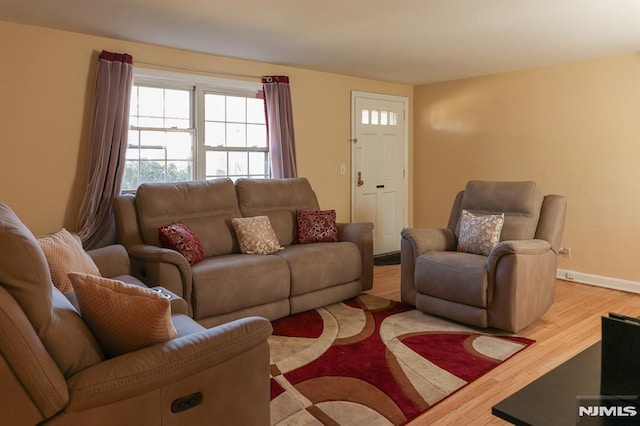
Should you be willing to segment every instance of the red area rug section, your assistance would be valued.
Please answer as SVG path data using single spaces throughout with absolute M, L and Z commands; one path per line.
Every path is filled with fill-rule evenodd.
M 353 378 L 368 384 L 385 394 L 404 415 L 403 421 L 393 421 L 394 424 L 403 424 L 417 417 L 429 408 L 415 401 L 411 392 L 407 392 L 406 381 L 398 378 L 390 366 L 396 363 L 389 360 L 389 356 L 393 357 L 380 336 L 380 327 L 384 320 L 391 316 L 412 310 L 413 307 L 397 302 L 391 302 L 386 309 L 368 310 L 357 299 L 344 302 L 348 306 L 366 310 L 369 320 L 374 322 L 374 332 L 348 344 L 333 344 L 317 359 L 283 375 L 292 386 L 305 390 L 317 378 Z M 471 332 L 436 332 L 430 331 L 398 336 L 399 340 L 417 354 L 443 369 L 467 382 L 471 382 L 497 366 L 503 361 L 493 359 L 474 352 L 472 341 L 483 334 Z M 322 317 L 315 311 L 290 316 L 274 322 L 274 335 L 283 336 L 316 338 L 322 334 L 323 326 Z M 532 340 L 508 336 L 503 336 L 499 338 L 523 344 L 523 348 L 532 343 Z M 282 386 L 272 379 L 272 399 L 284 392 Z M 308 398 L 315 403 L 324 401 L 313 401 L 313 397 L 321 394 L 314 391 L 314 395 Z M 359 395 L 353 395 L 352 401 L 358 402 Z
M 273 330 L 273 335 L 280 336 L 294 337 L 317 338 L 323 333 L 323 323 L 320 314 L 315 310 L 296 314 L 292 316 L 283 318 L 272 322 Z
M 382 321 L 391 315 L 409 310 L 410 306 L 399 304 L 387 310 L 373 312 L 373 317 L 375 321 L 375 332 L 367 339 L 348 345 L 331 346 L 323 356 L 301 368 L 285 374 L 288 380 L 294 385 L 313 378 L 329 376 L 337 376 L 357 378 L 373 385 L 392 398 L 405 414 L 414 417 L 421 413 L 405 395 L 389 369 L 386 357 L 386 347 L 379 336 L 379 328 Z
M 443 369 L 468 382 L 475 380 L 490 371 L 504 361 L 490 359 L 471 353 L 464 348 L 467 341 L 470 345 L 473 339 L 482 335 L 463 333 L 459 334 L 443 333 L 434 333 L 408 337 L 401 339 L 403 343 L 422 356 Z M 520 341 L 523 339 L 517 339 L 509 338 L 507 340 Z

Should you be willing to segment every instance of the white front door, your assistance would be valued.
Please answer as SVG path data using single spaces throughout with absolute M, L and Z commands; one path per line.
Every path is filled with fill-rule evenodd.
M 374 222 L 374 254 L 382 254 L 400 250 L 400 233 L 406 222 L 407 199 L 406 194 L 406 149 L 407 151 L 405 113 L 408 102 L 406 98 L 353 92 L 352 99 L 352 217 L 355 222 Z

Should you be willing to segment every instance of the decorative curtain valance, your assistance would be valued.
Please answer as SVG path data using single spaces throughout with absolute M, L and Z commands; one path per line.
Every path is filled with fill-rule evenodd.
M 99 65 L 95 97 L 94 119 L 90 147 L 89 179 L 85 195 L 78 217 L 78 232 L 87 250 L 95 247 L 109 230 L 113 220 L 113 201 L 120 191 L 124 172 L 127 145 L 130 97 L 133 79 L 133 59 L 131 55 L 103 51 L 99 57 Z
M 279 178 L 297 177 L 297 171 L 295 141 L 289 77 L 285 76 L 266 76 L 262 78 L 267 126 L 267 134 L 270 152 L 272 172 L 272 177 Z

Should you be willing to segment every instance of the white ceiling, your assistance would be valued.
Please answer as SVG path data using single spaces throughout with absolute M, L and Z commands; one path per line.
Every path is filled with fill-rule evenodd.
M 0 0 L 0 20 L 29 24 L 245 59 L 402 83 L 420 84 L 615 55 L 640 52 L 640 0 L 267 0 L 178 0 Z

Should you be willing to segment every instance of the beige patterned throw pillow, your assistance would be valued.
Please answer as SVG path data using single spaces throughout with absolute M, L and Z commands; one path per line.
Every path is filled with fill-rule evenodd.
M 256 217 L 238 218 L 233 218 L 231 221 L 236 233 L 242 253 L 247 254 L 268 254 L 276 252 L 283 249 L 280 245 L 276 235 L 267 216 L 254 216 Z
M 82 317 L 89 327 L 106 355 L 110 357 L 116 356 L 175 338 L 177 334 L 171 319 L 170 300 L 156 291 L 119 281 L 86 274 L 70 273 L 69 277 L 73 285 Z
M 500 236 L 504 221 L 504 214 L 497 215 L 473 214 L 463 209 L 460 221 L 457 251 L 484 255 L 488 256 L 491 251 L 500 240 Z
M 69 272 L 76 272 L 96 275 L 100 275 L 99 270 L 91 258 L 84 250 L 79 236 L 71 233 L 64 228 L 54 234 L 39 238 L 38 241 L 44 253 L 47 260 L 54 285 L 62 292 L 65 293 L 73 290 L 71 283 L 68 277 Z

